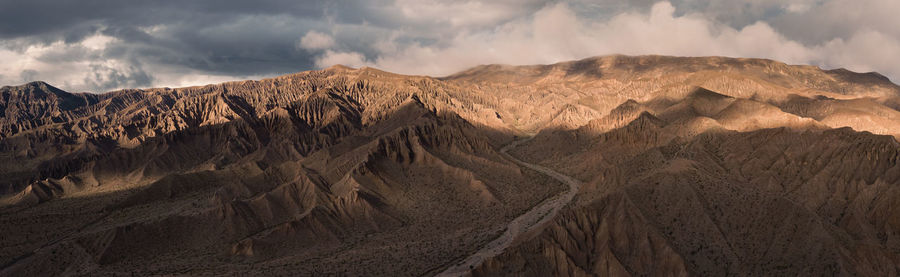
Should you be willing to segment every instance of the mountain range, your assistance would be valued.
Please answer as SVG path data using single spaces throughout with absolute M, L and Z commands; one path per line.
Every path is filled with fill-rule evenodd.
M 615 55 L 544 65 L 484 65 L 441 78 L 395 74 L 372 68 L 333 67 L 259 80 L 180 88 L 126 89 L 100 94 L 67 92 L 42 81 L 0 88 L 0 269 L 2 276 L 91 275 L 292 275 L 407 276 L 436 275 L 511 276 L 752 275 L 836 275 L 897 276 L 900 269 L 900 88 L 883 75 L 787 64 L 770 60 L 715 57 L 625 56 Z

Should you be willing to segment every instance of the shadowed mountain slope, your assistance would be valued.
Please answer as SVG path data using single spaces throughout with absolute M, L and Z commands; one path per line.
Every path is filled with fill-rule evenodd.
M 40 82 L 0 88 L 0 227 L 0 275 L 190 274 L 335 275 L 433 275 L 465 259 L 503 234 L 508 223 L 546 202 L 565 205 L 542 225 L 532 226 L 499 254 L 472 268 L 473 275 L 896 275 L 900 269 L 900 182 L 897 139 L 900 134 L 900 88 L 879 74 L 821 69 L 758 59 L 606 56 L 549 65 L 520 66 L 484 65 L 443 78 L 399 75 L 370 68 L 355 69 L 339 66 L 256 81 L 242 81 L 197 87 L 115 91 L 99 95 L 69 93 Z M 572 203 L 553 200 L 568 188 L 558 177 L 514 161 L 499 150 L 521 136 L 533 136 L 508 152 L 523 162 L 540 165 L 580 181 Z

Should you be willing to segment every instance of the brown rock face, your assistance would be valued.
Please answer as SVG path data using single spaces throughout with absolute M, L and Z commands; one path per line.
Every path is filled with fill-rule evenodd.
M 232 274 L 241 275 L 435 275 L 477 253 L 500 253 L 472 266 L 471 275 L 570 275 L 851 275 L 892 276 L 900 273 L 900 215 L 900 88 L 876 73 L 863 74 L 754 59 L 608 56 L 550 65 L 524 66 L 483 65 L 445 78 L 399 75 L 368 68 L 335 67 L 262 80 L 173 89 L 124 90 L 100 94 L 72 94 L 39 82 L 0 89 L 0 275 Z M 501 152 L 501 147 L 532 133 L 534 137 L 509 150 L 515 161 Z M 570 184 L 576 184 L 574 201 L 557 201 Z M 509 233 L 517 235 L 501 248 L 491 243 Z M 524 218 L 541 222 L 530 225 L 515 220 Z M 509 225 L 524 229 L 504 233 Z

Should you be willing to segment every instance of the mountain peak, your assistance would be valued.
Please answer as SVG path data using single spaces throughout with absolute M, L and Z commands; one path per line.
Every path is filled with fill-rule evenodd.
M 20 85 L 16 86 L 8 86 L 3 88 L 9 91 L 16 92 L 20 94 L 30 94 L 35 96 L 44 97 L 49 95 L 53 95 L 59 97 L 66 97 L 71 95 L 71 93 L 66 92 L 43 81 L 33 81 L 25 84 Z
M 344 65 L 340 64 L 337 64 L 333 65 L 324 69 L 324 70 L 329 71 L 342 71 L 355 70 L 354 68 Z
M 22 86 L 39 87 L 46 87 L 51 86 L 51 85 L 43 81 L 37 80 L 39 81 L 32 81 L 22 85 Z
M 733 98 L 733 97 L 726 95 L 707 89 L 703 87 L 698 87 L 688 96 L 692 98 L 713 99 L 728 99 Z

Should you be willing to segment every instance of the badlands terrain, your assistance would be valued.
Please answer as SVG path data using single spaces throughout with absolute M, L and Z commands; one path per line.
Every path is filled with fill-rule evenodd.
M 400 75 L 369 68 L 333 67 L 267 79 L 182 88 L 130 89 L 99 94 L 66 92 L 41 81 L 0 89 L 0 276 L 113 275 L 169 275 L 520 276 L 743 275 L 758 276 L 833 275 L 898 276 L 900 267 L 900 88 L 880 74 L 788 64 L 769 60 L 714 57 L 606 56 L 555 64 L 526 66 L 484 65 L 441 78 Z

